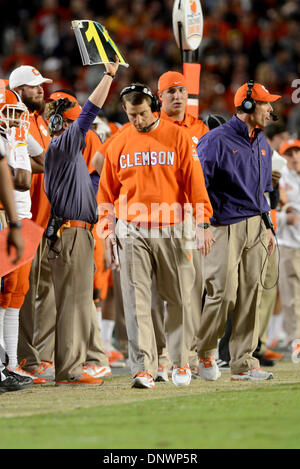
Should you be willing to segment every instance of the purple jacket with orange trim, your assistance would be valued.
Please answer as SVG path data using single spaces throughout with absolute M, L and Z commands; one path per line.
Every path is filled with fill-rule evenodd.
M 211 220 L 211 225 L 229 225 L 269 211 L 270 207 L 263 193 L 273 191 L 272 180 L 272 150 L 260 128 L 255 130 L 255 135 L 253 141 L 248 134 L 248 126 L 234 115 L 228 122 L 210 131 L 199 140 L 197 150 L 204 174 L 208 193 L 213 207 L 213 216 Z

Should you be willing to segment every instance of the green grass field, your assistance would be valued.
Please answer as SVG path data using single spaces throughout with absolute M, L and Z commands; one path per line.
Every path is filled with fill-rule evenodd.
M 39 386 L 20 392 L 0 395 L 0 447 L 8 449 L 14 448 L 39 449 L 207 449 L 215 448 L 226 449 L 283 449 L 300 448 L 300 367 L 285 360 L 272 369 L 275 375 L 275 380 L 261 383 L 232 383 L 229 378 L 229 372 L 223 372 L 222 376 L 216 383 L 193 380 L 189 387 L 177 388 L 171 383 L 158 383 L 156 389 L 150 390 L 131 389 L 129 376 L 119 376 L 107 379 L 104 385 L 100 389 L 90 388 Z

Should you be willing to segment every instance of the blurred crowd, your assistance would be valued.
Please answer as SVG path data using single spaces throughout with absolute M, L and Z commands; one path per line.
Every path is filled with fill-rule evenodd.
M 90 91 L 98 81 L 99 66 L 83 66 L 70 21 L 77 19 L 91 19 L 99 22 L 105 26 L 129 63 L 129 68 L 122 67 L 105 107 L 109 119 L 123 123 L 126 118 L 120 107 L 118 91 L 132 81 L 144 82 L 155 92 L 157 88 L 157 79 L 164 72 L 171 69 L 182 72 L 182 56 L 174 38 L 172 23 L 173 0 L 68 0 L 33 0 L 29 2 L 14 0 L 12 9 L 9 0 L 2 0 L 6 12 L 1 29 L 0 54 L 0 78 L 7 78 L 12 70 L 22 64 L 33 64 L 43 75 L 53 79 L 53 84 L 46 89 L 46 94 L 58 88 L 73 88 L 80 102 L 84 102 Z M 207 112 L 220 114 L 228 117 L 234 110 L 232 106 L 234 93 L 239 86 L 251 77 L 264 84 L 270 91 L 281 94 L 283 98 L 274 110 L 286 123 L 290 132 L 296 134 L 300 126 L 300 108 L 294 86 L 300 78 L 300 0 L 201 0 L 204 19 L 203 39 L 197 55 L 201 64 L 200 115 L 204 116 Z

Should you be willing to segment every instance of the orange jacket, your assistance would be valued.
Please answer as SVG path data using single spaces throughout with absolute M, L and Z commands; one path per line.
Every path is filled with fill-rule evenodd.
M 106 142 L 101 143 L 99 151 L 103 156 L 106 156 L 106 153 L 109 146 L 113 139 L 126 129 L 127 127 L 131 125 L 130 122 L 128 122 L 121 127 L 113 134 L 104 141 Z
M 181 127 L 185 128 L 191 137 L 194 144 L 197 145 L 199 139 L 205 134 L 209 132 L 209 128 L 202 121 L 187 113 L 185 113 L 184 119 L 181 121 L 175 120 L 171 117 L 162 109 L 161 112 L 161 118 L 169 121 Z
M 32 174 L 31 187 L 30 191 L 32 204 L 31 208 L 32 216 L 32 220 L 45 229 L 47 226 L 50 214 L 50 204 L 44 190 L 44 173 Z M 47 131 L 47 122 L 36 111 L 30 114 L 30 127 L 29 132 L 33 137 L 42 147 L 46 151 L 50 142 L 50 137 Z
M 187 199 L 192 204 L 197 223 L 208 222 L 212 214 L 212 209 L 206 189 L 202 168 L 195 148 L 192 144 L 189 134 L 183 129 L 166 120 L 162 119 L 154 130 L 144 133 L 136 131 L 132 123 L 114 136 L 113 143 L 108 146 L 106 158 L 100 181 L 100 203 L 108 203 L 115 206 L 117 218 L 140 223 L 163 225 L 177 223 L 183 220 L 183 206 Z M 177 211 L 171 211 L 168 223 L 161 217 L 160 204 L 165 204 L 169 207 L 175 204 L 179 205 L 181 213 Z M 109 224 L 113 215 L 111 210 L 109 214 L 100 211 L 100 219 Z M 111 233 L 111 226 L 103 223 L 104 237 Z M 126 213 L 123 204 L 124 195 L 127 199 L 127 208 Z M 137 202 L 143 206 L 134 206 Z

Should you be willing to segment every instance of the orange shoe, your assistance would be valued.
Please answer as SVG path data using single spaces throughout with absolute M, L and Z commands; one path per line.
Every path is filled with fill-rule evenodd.
M 47 381 L 54 381 L 55 379 L 55 368 L 53 362 L 46 361 L 42 361 L 39 367 L 34 370 L 33 373 L 34 377 L 38 378 L 42 378 L 46 380 Z
M 134 377 L 132 381 L 131 387 L 134 388 L 155 388 L 155 384 L 153 378 L 149 373 L 143 372 L 138 372 Z
M 168 374 L 168 370 L 166 366 L 160 365 L 157 370 L 157 376 L 155 380 L 157 382 L 168 382 L 169 380 Z
M 81 375 L 76 377 L 72 378 L 66 380 L 56 381 L 56 385 L 95 385 L 100 386 L 103 384 L 103 380 L 99 378 L 95 378 L 95 377 L 83 372 Z
M 26 359 L 23 359 L 18 366 L 14 371 L 16 373 L 22 376 L 26 376 L 32 378 L 33 382 L 33 384 L 46 384 L 46 379 L 39 377 L 34 376 L 34 372 L 29 372 L 24 370 L 23 367 L 24 367 L 26 363 Z
M 111 376 L 112 374 L 111 368 L 108 366 L 100 366 L 87 364 L 83 366 L 83 371 L 84 373 L 94 377 L 95 378 L 102 378 Z
M 107 350 L 105 350 L 105 353 L 108 358 L 109 362 L 121 361 L 124 360 L 124 356 L 121 352 L 117 350 L 113 347 L 112 347 Z
M 267 349 L 263 356 L 264 359 L 271 360 L 279 360 L 283 358 L 284 354 L 282 353 L 280 353 Z

